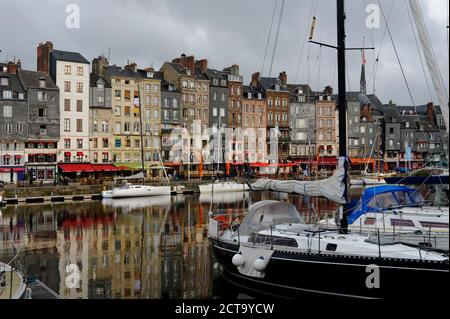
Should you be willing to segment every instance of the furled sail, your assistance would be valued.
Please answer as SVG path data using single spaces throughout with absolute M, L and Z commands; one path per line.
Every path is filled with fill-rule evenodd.
M 340 157 L 339 160 L 338 168 L 330 178 L 316 181 L 282 180 L 260 179 L 253 183 L 251 185 L 252 190 L 256 190 L 260 191 L 265 190 L 284 192 L 316 197 L 325 197 L 335 202 L 343 204 L 346 202 L 344 195 L 345 191 L 344 176 L 345 178 L 345 161 L 348 160 L 344 157 Z
M 421 12 L 418 1 L 416 0 L 409 0 L 411 11 L 418 33 L 421 45 L 426 61 L 427 65 L 436 94 L 441 107 L 442 112 L 447 132 L 448 132 L 449 128 L 449 121 L 448 98 L 445 90 L 444 85 L 439 74 L 437 62 L 433 53 L 430 41 L 427 35 L 426 25 L 425 24 Z

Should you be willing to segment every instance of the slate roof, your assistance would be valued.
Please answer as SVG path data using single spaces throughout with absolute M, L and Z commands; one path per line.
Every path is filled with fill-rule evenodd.
M 3 89 L 14 91 L 12 92 L 17 92 L 21 93 L 25 92 L 25 90 L 19 78 L 18 74 L 10 74 L 2 72 L 0 72 L 0 76 L 3 77 L 5 77 L 9 79 L 8 84 L 8 86 L 0 86 L 0 90 L 5 90 Z
M 275 88 L 275 84 L 280 84 L 280 90 L 284 91 L 288 91 L 288 87 L 286 86 L 281 86 L 281 84 L 278 77 L 261 77 L 260 80 L 260 86 L 265 90 L 274 90 Z
M 45 79 L 46 83 L 46 88 L 49 89 L 53 89 L 58 90 L 57 86 L 51 77 L 47 73 L 39 71 L 34 71 L 19 69 L 18 73 L 24 87 L 27 88 L 40 88 L 40 84 L 39 81 L 41 79 Z
M 79 63 L 90 64 L 88 60 L 83 57 L 80 53 L 74 52 L 64 51 L 58 50 L 54 50 L 51 52 L 51 56 L 55 59 L 59 61 L 63 61 Z
M 243 97 L 246 98 L 247 98 L 249 92 L 250 93 L 252 94 L 252 97 L 257 98 L 259 93 L 260 95 L 261 93 L 261 98 L 264 99 L 265 97 L 264 91 L 259 89 L 252 86 L 243 85 Z
M 97 83 L 100 78 L 103 79 L 104 83 L 104 87 L 107 88 L 111 88 L 111 84 L 103 76 L 99 76 L 99 75 L 94 73 L 90 73 L 90 87 L 97 87 Z

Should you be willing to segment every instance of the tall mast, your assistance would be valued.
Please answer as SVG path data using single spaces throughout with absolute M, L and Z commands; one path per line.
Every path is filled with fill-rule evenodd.
M 338 103 L 339 111 L 338 109 L 339 121 L 339 157 L 343 158 L 347 158 L 347 123 L 346 119 L 347 113 L 346 92 L 345 53 L 346 48 L 345 45 L 345 21 L 344 0 L 337 0 L 337 54 L 338 76 Z M 346 204 L 341 207 L 340 218 L 340 228 L 343 233 L 347 233 L 348 223 L 346 213 L 347 209 Z M 344 192 L 344 197 L 348 204 L 348 185 L 347 164 L 347 160 L 345 159 L 344 168 L 345 169 L 344 180 L 345 187 Z
M 140 136 L 141 156 L 141 166 L 144 177 L 144 179 L 147 175 L 145 170 L 144 159 L 144 154 L 143 135 L 143 124 L 142 115 L 141 96 L 141 89 L 139 83 L 138 86 L 138 100 L 139 98 L 138 105 L 139 109 L 140 129 Z

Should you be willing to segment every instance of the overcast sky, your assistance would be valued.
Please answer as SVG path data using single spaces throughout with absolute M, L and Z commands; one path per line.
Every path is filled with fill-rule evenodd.
M 276 0 L 130 0 L 36 0 L 2 1 L 1 9 L 3 13 L 0 22 L 0 62 L 12 57 L 19 57 L 23 62 L 23 67 L 34 70 L 36 66 L 36 47 L 39 42 L 52 41 L 56 49 L 80 52 L 89 60 L 103 53 L 107 55 L 110 48 L 111 64 L 124 65 L 129 58 L 141 67 L 152 66 L 158 70 L 164 61 L 170 60 L 183 53 L 195 55 L 196 59 L 204 58 L 208 59 L 210 67 L 220 69 L 235 63 L 240 65 L 245 84 L 249 82 L 252 72 L 261 71 L 273 11 Z M 365 27 L 366 7 L 369 3 L 381 4 L 386 17 L 392 9 L 389 27 L 416 104 L 423 104 L 431 100 L 415 44 L 405 0 L 346 0 L 347 22 L 347 46 L 361 46 L 365 37 L 365 46 L 375 46 L 375 50 L 367 52 L 366 76 L 368 92 L 373 93 L 374 57 L 380 56 L 375 75 L 375 92 L 386 104 L 390 98 L 399 104 L 412 104 L 388 34 L 382 21 L 380 29 L 369 29 Z M 289 83 L 309 83 L 315 91 L 327 85 L 337 87 L 336 54 L 334 50 L 305 43 L 305 34 L 309 32 L 311 14 L 317 17 L 315 40 L 332 44 L 336 44 L 335 0 L 286 0 L 272 74 L 277 75 L 282 70 L 287 71 Z M 446 27 L 448 23 L 448 0 L 419 0 L 448 93 L 448 35 Z M 347 53 L 348 73 L 348 90 L 358 90 L 361 64 L 361 52 L 355 51 Z M 78 4 L 80 9 L 80 29 L 65 28 L 66 7 L 70 3 Z M 263 75 L 268 76 L 281 0 L 278 4 Z M 436 100 L 430 80 L 432 97 Z

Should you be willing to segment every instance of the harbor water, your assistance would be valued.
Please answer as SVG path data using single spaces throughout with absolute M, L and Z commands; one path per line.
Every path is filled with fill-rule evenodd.
M 208 213 L 212 209 L 245 209 L 253 202 L 265 199 L 284 200 L 294 204 L 307 222 L 314 222 L 319 214 L 321 219 L 335 215 L 336 204 L 324 199 L 311 199 L 299 196 L 268 192 L 256 193 L 237 193 L 215 194 L 213 199 L 210 195 L 186 195 L 138 198 L 69 203 L 9 206 L 2 208 L 0 216 L 0 260 L 5 261 L 18 252 L 17 267 L 29 278 L 37 278 L 63 298 L 219 298 L 222 292 L 232 291 L 220 277 L 208 243 L 207 233 Z M 241 296 L 237 290 L 235 296 Z

